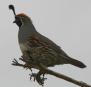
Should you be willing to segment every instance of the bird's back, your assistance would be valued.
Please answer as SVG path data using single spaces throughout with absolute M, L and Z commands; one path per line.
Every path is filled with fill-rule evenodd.
M 37 34 L 39 35 L 37 35 L 41 41 L 46 42 L 44 43 L 48 44 L 49 47 L 57 52 L 57 53 L 68 57 L 68 55 L 62 50 L 60 46 L 59 46 L 51 40 L 48 38 L 44 36 L 39 33 Z

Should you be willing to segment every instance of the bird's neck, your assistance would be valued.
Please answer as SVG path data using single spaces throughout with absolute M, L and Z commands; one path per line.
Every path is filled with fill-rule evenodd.
M 26 39 L 36 34 L 37 32 L 34 26 L 32 25 L 34 24 L 27 24 L 22 26 L 21 26 L 19 30 L 18 36 L 19 40 L 19 42 L 26 42 L 28 40 Z
M 21 32 L 26 33 L 29 34 L 27 33 L 32 34 L 33 34 L 37 32 L 32 22 L 30 23 L 31 22 L 27 23 L 24 23 L 19 29 L 19 31 L 23 31 Z

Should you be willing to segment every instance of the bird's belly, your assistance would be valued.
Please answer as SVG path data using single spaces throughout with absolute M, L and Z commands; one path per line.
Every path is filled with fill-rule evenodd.
M 27 45 L 23 43 L 19 43 L 22 54 L 23 53 L 29 50 L 29 49 Z
M 31 55 L 34 60 L 39 62 L 45 65 L 46 66 L 52 66 L 62 64 L 66 63 L 64 62 L 66 61 L 62 58 L 60 58 L 60 56 L 53 50 L 49 48 L 47 49 L 43 47 L 31 47 L 27 45 L 29 44 L 22 43 L 18 44 L 20 45 L 20 48 L 23 54 L 24 55 L 27 51 L 31 53 Z

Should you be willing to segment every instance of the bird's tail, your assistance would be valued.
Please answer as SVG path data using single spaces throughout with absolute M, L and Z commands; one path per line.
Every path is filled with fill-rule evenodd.
M 80 61 L 76 60 L 77 59 L 70 58 L 69 61 L 69 63 L 77 67 L 81 68 L 85 68 L 87 66 L 85 64 Z

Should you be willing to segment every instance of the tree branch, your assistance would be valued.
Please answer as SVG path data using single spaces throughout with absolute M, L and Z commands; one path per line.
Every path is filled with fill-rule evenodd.
M 72 83 L 82 87 L 91 87 L 91 85 L 88 85 L 88 84 L 81 81 L 74 80 L 74 79 L 67 76 L 66 75 L 55 72 L 47 68 L 42 64 L 39 64 L 40 68 L 44 71 L 45 71 L 45 73 L 52 75 L 65 80 Z
M 52 75 L 65 80 L 72 83 L 77 85 L 81 87 L 91 87 L 91 85 L 88 85 L 87 83 L 80 81 L 78 81 L 72 78 L 60 73 L 56 72 L 53 71 L 45 67 L 43 64 L 39 63 L 37 65 L 39 66 L 39 70 L 44 72 L 44 73 Z M 26 68 L 32 70 L 30 69 L 34 67 L 31 67 L 30 61 L 26 61 L 23 57 L 19 59 L 21 60 L 26 63 L 24 64 L 26 65 L 18 63 L 18 62 L 15 58 L 12 64 L 12 65 L 19 66 L 23 66 L 21 67 Z

